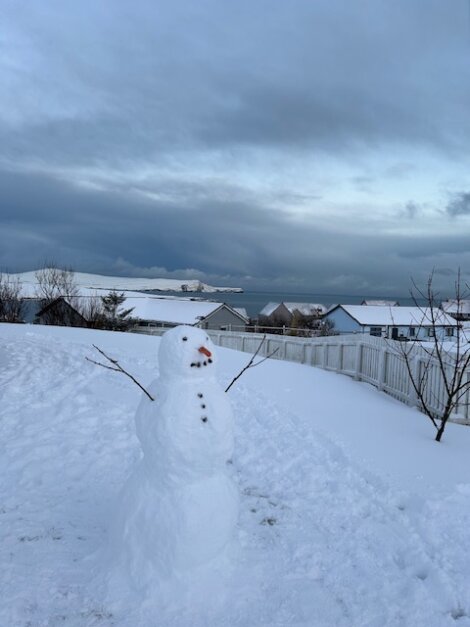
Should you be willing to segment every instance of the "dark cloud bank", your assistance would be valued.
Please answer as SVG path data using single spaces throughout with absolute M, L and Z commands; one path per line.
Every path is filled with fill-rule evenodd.
M 176 269 L 197 269 L 192 274 L 221 283 L 241 284 L 247 287 L 280 287 L 296 290 L 356 293 L 407 293 L 410 275 L 424 282 L 432 267 L 455 267 L 457 259 L 468 259 L 468 236 L 424 238 L 414 238 L 352 234 L 338 230 L 317 228 L 314 220 L 297 218 L 265 207 L 254 207 L 243 202 L 211 200 L 182 206 L 147 199 L 135 193 L 109 192 L 82 189 L 44 176 L 2 172 L 0 176 L 0 188 L 2 196 L 2 220 L 0 232 L 0 266 L 21 272 L 37 266 L 43 259 L 53 257 L 80 270 L 135 275 L 152 275 L 152 268 L 166 268 L 168 272 L 159 271 L 160 275 L 173 276 Z M 444 283 L 449 280 L 448 272 L 438 272 Z M 11 259 L 17 260 L 12 268 Z
M 354 229 L 343 227 L 340 220 L 321 228 L 313 210 L 302 217 L 273 209 L 267 199 L 250 195 L 237 180 L 236 167 L 226 169 L 216 182 L 188 180 L 183 174 L 165 182 L 160 170 L 178 172 L 182 163 L 218 157 L 236 164 L 249 149 L 258 155 L 259 177 L 268 176 L 262 165 L 269 158 L 339 156 L 350 164 L 371 150 L 384 155 L 418 147 L 437 158 L 460 160 L 467 152 L 470 139 L 470 34 L 465 0 L 366 1 L 358 3 L 347 0 L 230 2 L 129 2 L 65 4 L 56 0 L 29 4 L 5 1 L 0 36 L 0 74 L 5 88 L 0 93 L 0 157 L 5 169 L 0 175 L 0 262 L 4 269 L 25 270 L 52 256 L 81 270 L 126 274 L 173 273 L 189 270 L 214 282 L 303 290 L 394 294 L 407 292 L 410 275 L 423 282 L 432 269 L 470 269 L 466 224 L 459 235 L 446 235 L 446 224 L 470 215 L 470 193 L 464 186 L 442 209 L 442 236 L 391 236 L 379 227 L 371 235 L 366 211 Z M 122 180 L 112 172 L 138 171 L 140 167 L 158 176 L 158 184 Z M 416 223 L 421 217 L 421 205 L 406 196 L 400 217 Z M 99 180 L 105 173 L 108 181 L 101 191 L 86 189 L 65 181 Z M 319 196 L 328 198 L 329 188 L 318 190 Z M 446 272 L 436 273 L 446 287 Z

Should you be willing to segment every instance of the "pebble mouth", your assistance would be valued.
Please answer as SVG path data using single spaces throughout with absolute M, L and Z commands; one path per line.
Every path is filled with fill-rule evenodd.
M 206 366 L 213 363 L 212 359 L 208 359 L 208 360 L 201 363 L 200 361 L 196 362 L 192 362 L 190 365 L 190 367 L 195 367 L 200 368 L 202 364 L 202 366 Z

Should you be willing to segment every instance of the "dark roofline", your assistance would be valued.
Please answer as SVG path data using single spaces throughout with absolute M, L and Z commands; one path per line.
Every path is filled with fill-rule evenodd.
M 201 322 L 206 320 L 224 308 L 228 310 L 233 314 L 236 316 L 246 324 L 248 321 L 240 314 L 226 303 L 222 303 L 221 305 L 211 312 L 202 318 L 197 322 L 194 324 L 198 324 Z
M 41 309 L 37 312 L 36 317 L 40 317 L 45 313 L 53 306 L 58 302 L 61 301 L 63 302 L 79 316 L 85 323 L 88 322 L 85 317 L 66 300 L 63 296 L 59 296 Z

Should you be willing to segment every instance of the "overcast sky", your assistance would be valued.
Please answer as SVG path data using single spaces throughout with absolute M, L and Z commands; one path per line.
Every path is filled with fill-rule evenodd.
M 256 288 L 335 293 L 407 294 L 411 276 L 423 283 L 434 266 L 437 286 L 451 289 L 457 266 L 470 281 L 470 0 L 151 0 L 100 0 L 23 2 L 0 0 L 0 268 L 15 271 L 32 270 L 48 257 L 83 271 L 134 276 L 197 277 L 210 282 Z

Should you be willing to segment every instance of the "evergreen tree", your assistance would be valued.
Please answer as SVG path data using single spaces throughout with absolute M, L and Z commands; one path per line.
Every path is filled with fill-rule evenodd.
M 114 330 L 121 330 L 126 328 L 130 320 L 126 320 L 134 308 L 124 309 L 121 307 L 126 299 L 125 295 L 114 290 L 112 290 L 105 296 L 101 297 L 104 315 L 109 327 Z

